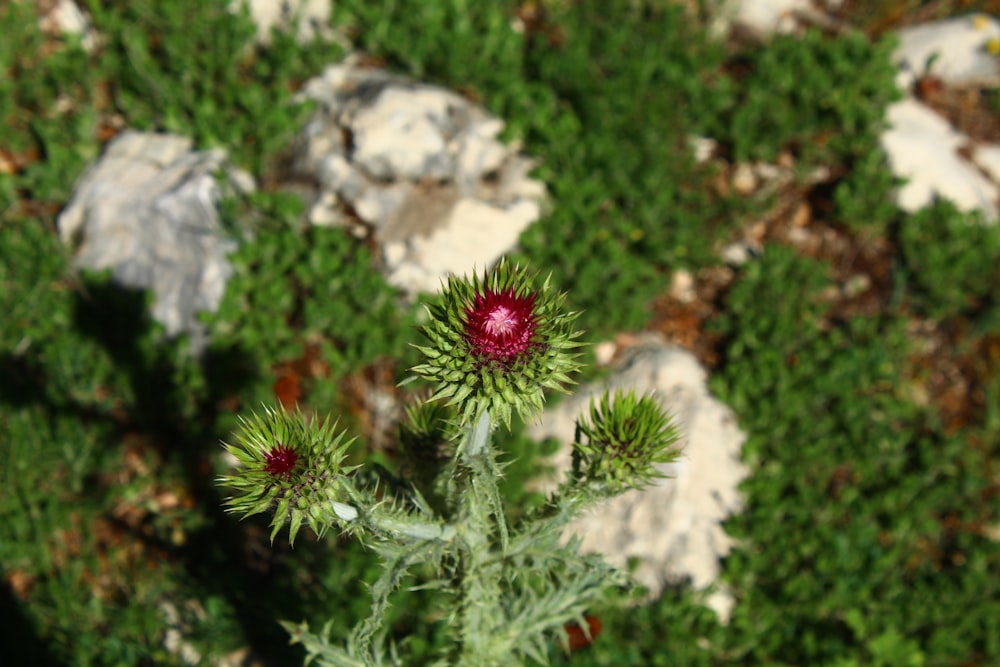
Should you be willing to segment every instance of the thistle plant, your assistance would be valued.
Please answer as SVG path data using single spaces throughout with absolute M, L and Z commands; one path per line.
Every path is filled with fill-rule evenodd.
M 239 461 L 239 469 L 219 481 L 236 492 L 226 502 L 229 510 L 240 515 L 271 514 L 272 541 L 287 524 L 292 542 L 304 523 L 320 536 L 332 528 L 356 537 L 381 557 L 384 570 L 371 588 L 371 614 L 354 627 L 343 644 L 329 640 L 329 625 L 317 633 L 304 624 L 284 624 L 294 640 L 306 646 L 307 661 L 330 667 L 367 667 L 404 664 L 385 624 L 390 598 L 417 568 L 432 580 L 423 585 L 443 591 L 441 615 L 450 640 L 434 664 L 476 667 L 545 663 L 552 646 L 570 645 L 566 628 L 589 633 L 585 612 L 612 588 L 628 585 L 627 576 L 605 564 L 599 556 L 580 554 L 577 540 L 563 536 L 566 525 L 586 507 L 631 488 L 641 488 L 661 476 L 657 465 L 677 459 L 677 430 L 653 398 L 624 392 L 601 398 L 578 424 L 571 471 L 545 503 L 511 527 L 498 484 L 503 472 L 503 454 L 490 438 L 497 428 L 508 428 L 514 412 L 524 419 L 536 418 L 543 406 L 546 390 L 565 391 L 578 369 L 579 332 L 572 327 L 577 314 L 564 310 L 565 296 L 526 271 L 503 260 L 492 272 L 449 280 L 421 330 L 427 341 L 418 347 L 424 358 L 408 379 L 430 381 L 434 390 L 428 399 L 409 407 L 399 429 L 400 471 L 367 470 L 345 464 L 351 441 L 333 420 L 307 419 L 302 413 L 273 408 L 247 417 L 228 451 Z

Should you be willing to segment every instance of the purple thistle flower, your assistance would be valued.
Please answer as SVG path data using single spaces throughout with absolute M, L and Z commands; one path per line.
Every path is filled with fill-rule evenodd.
M 474 354 L 482 360 L 507 364 L 523 356 L 537 344 L 533 339 L 537 329 L 537 319 L 533 311 L 538 294 L 518 295 L 512 287 L 498 291 L 487 288 L 484 292 L 476 294 L 474 302 L 467 310 L 466 338 Z
M 290 447 L 280 443 L 263 454 L 265 461 L 264 471 L 276 477 L 288 477 L 296 465 L 299 459 L 299 455 Z

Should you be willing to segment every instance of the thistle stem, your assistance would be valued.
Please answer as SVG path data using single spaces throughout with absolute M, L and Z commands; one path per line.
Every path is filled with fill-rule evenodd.
M 489 445 L 490 423 L 490 416 L 488 411 L 484 410 L 477 421 L 470 434 L 464 450 L 465 454 L 464 458 L 468 461 L 484 452 L 488 450 Z
M 483 411 L 475 425 L 467 436 L 461 455 L 463 471 L 459 476 L 462 519 L 459 523 L 460 538 L 463 546 L 462 563 L 462 605 L 459 665 L 470 667 L 488 667 L 496 663 L 492 659 L 493 651 L 489 645 L 495 634 L 494 630 L 501 620 L 495 616 L 501 601 L 498 565 L 493 553 L 493 539 L 498 527 L 506 537 L 506 527 L 502 511 L 498 517 L 493 496 L 497 481 L 489 476 L 495 468 L 490 440 L 490 417 L 488 411 Z
M 381 533 L 386 533 L 399 537 L 403 537 L 426 541 L 433 540 L 447 541 L 453 538 L 457 531 L 455 525 L 429 521 L 421 521 L 412 516 L 403 516 L 390 512 L 380 511 L 376 506 L 375 511 L 362 514 L 354 505 L 334 501 L 332 505 L 333 512 L 338 518 L 346 523 L 360 522 L 371 530 Z

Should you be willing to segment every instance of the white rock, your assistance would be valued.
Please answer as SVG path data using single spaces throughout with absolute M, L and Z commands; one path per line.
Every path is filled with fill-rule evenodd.
M 899 190 L 897 200 L 902 209 L 912 212 L 926 206 L 939 197 L 948 198 L 962 211 L 982 210 L 988 220 L 995 220 L 998 212 L 996 203 L 1000 194 L 996 185 L 981 174 L 977 168 L 960 155 L 959 149 L 971 143 L 970 139 L 957 131 L 941 116 L 915 99 L 907 98 L 890 106 L 886 116 L 891 127 L 881 136 L 881 144 L 886 152 L 893 172 L 908 180 Z
M 752 164 L 742 163 L 736 166 L 733 172 L 732 179 L 732 183 L 735 190 L 740 194 L 746 196 L 753 192 L 758 186 L 759 182 Z
M 511 247 L 515 245 L 520 235 L 540 214 L 537 204 L 528 201 L 520 202 L 508 208 L 503 208 L 475 199 L 461 199 L 453 207 L 444 223 L 428 236 L 413 236 L 406 245 L 406 254 L 401 254 L 398 246 L 383 254 L 389 271 L 388 278 L 391 283 L 407 291 L 433 292 L 439 289 L 442 277 L 452 274 L 461 275 L 485 269 L 496 261 L 496 246 Z
M 808 14 L 815 11 L 812 3 L 808 0 L 725 0 L 720 3 L 711 24 L 711 33 L 719 38 L 728 35 L 735 26 L 760 39 L 775 33 L 788 33 L 794 31 L 800 23 L 795 14 L 802 13 Z
M 748 243 L 736 241 L 728 244 L 721 249 L 720 253 L 720 257 L 728 266 L 740 266 L 746 263 L 755 257 L 756 251 Z
M 691 303 L 697 298 L 696 283 L 694 275 L 690 271 L 683 269 L 679 269 L 674 271 L 671 277 L 671 283 L 669 291 L 670 296 L 682 303 L 686 304 Z
M 456 129 L 450 116 L 457 114 L 461 98 L 444 91 L 428 89 L 386 88 L 372 104 L 356 114 L 351 124 L 354 146 L 352 161 L 372 178 L 389 180 L 430 178 L 436 180 L 452 179 L 455 169 L 455 158 L 449 149 L 448 140 Z
M 725 621 L 734 602 L 722 586 L 715 586 L 720 569 L 719 559 L 727 554 L 735 542 L 721 528 L 721 522 L 743 507 L 738 485 L 748 474 L 739 457 L 744 438 L 730 410 L 707 392 L 706 372 L 689 352 L 665 345 L 658 339 L 652 339 L 627 353 L 613 376 L 599 386 L 585 388 L 542 415 L 541 422 L 530 430 L 534 438 L 554 437 L 568 445 L 574 437 L 576 420 L 604 390 L 634 389 L 640 394 L 652 392 L 678 421 L 682 433 L 683 457 L 663 470 L 671 476 L 644 490 L 631 492 L 610 500 L 574 523 L 568 531 L 581 536 L 583 550 L 604 554 L 611 563 L 623 567 L 633 558 L 639 560 L 634 576 L 656 596 L 666 584 L 688 578 L 696 589 L 713 588 L 705 601 Z M 561 474 L 570 467 L 570 451 L 567 445 L 552 461 Z
M 215 174 L 221 169 L 230 174 L 229 184 L 252 184 L 252 177 L 229 166 L 223 151 L 191 152 L 191 141 L 184 137 L 127 131 L 110 142 L 100 160 L 81 177 L 66 209 L 59 215 L 58 224 L 62 240 L 76 248 L 75 267 L 91 269 L 111 269 L 114 280 L 122 286 L 154 291 L 153 318 L 164 326 L 167 335 L 189 334 L 193 351 L 199 352 L 207 342 L 207 335 L 197 313 L 215 310 L 221 301 L 226 281 L 233 271 L 226 257 L 236 248 L 236 243 L 222 235 L 216 207 L 221 195 Z
M 689 146 L 694 154 L 695 160 L 699 163 L 704 163 L 711 159 L 718 147 L 718 142 L 712 138 L 699 136 L 690 136 L 688 139 Z
M 231 7 L 235 12 L 245 3 L 251 16 L 258 29 L 259 41 L 264 44 L 270 43 L 272 28 L 294 31 L 298 42 L 304 43 L 317 38 L 329 38 L 332 33 L 330 28 L 333 0 L 233 0 Z
M 597 344 L 593 347 L 595 362 L 598 367 L 604 367 L 611 363 L 618 349 L 617 343 L 613 341 L 603 341 Z
M 302 180 L 318 182 L 318 190 L 309 208 L 312 224 L 340 224 L 348 218 L 335 212 L 336 205 L 358 217 L 381 245 L 390 281 L 409 294 L 439 290 L 441 280 L 450 273 L 462 274 L 486 268 L 514 246 L 523 230 L 540 215 L 545 195 L 544 185 L 528 175 L 534 164 L 518 154 L 517 146 L 506 146 L 498 139 L 504 123 L 456 93 L 349 63 L 328 67 L 322 74 L 306 83 L 300 96 L 317 102 L 318 109 L 301 134 L 295 165 Z
M 72 0 L 57 0 L 54 4 L 45 3 L 48 8 L 39 18 L 40 28 L 45 32 L 79 35 L 81 41 L 81 45 L 89 54 L 98 46 L 98 38 L 88 15 Z M 43 3 L 39 3 L 40 8 Z
M 310 207 L 308 213 L 308 218 L 313 225 L 320 227 L 333 227 L 345 225 L 346 219 L 340 207 L 340 203 L 335 193 L 329 192 L 324 192 L 319 194 Z
M 481 122 L 466 127 L 452 149 L 456 154 L 456 177 L 461 180 L 460 188 L 467 191 L 475 189 L 481 180 L 499 173 L 508 157 L 509 149 L 497 140 L 504 124 L 498 119 L 487 119 Z
M 951 85 L 968 85 L 995 86 L 1000 84 L 1000 62 L 987 46 L 990 41 L 1000 39 L 1000 21 L 984 14 L 975 14 L 966 16 L 910 26 L 898 31 L 899 43 L 893 58 L 900 68 L 897 83 L 901 89 L 909 89 L 916 79 L 926 74 L 931 74 Z

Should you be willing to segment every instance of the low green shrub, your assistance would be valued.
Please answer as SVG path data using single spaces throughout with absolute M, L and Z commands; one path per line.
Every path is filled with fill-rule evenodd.
M 165 342 L 148 315 L 148 294 L 118 290 L 103 274 L 75 274 L 54 230 L 53 216 L 69 197 L 74 181 L 117 125 L 191 135 L 199 147 L 222 146 L 268 188 L 282 169 L 278 157 L 307 109 L 291 102 L 296 85 L 343 55 L 339 44 L 297 45 L 291 36 L 275 34 L 270 47 L 255 46 L 248 17 L 228 14 L 225 1 L 138 3 L 86 2 L 103 42 L 88 56 L 73 36 L 42 35 L 31 2 L 0 3 L 0 155 L 8 166 L 0 170 L 0 483 L 0 564 L 5 582 L 0 605 L 11 638 L 2 656 L 18 664 L 181 664 L 165 646 L 164 602 L 175 606 L 182 635 L 210 660 L 242 645 L 273 664 L 298 664 L 274 618 L 329 620 L 338 639 L 368 609 L 364 587 L 378 576 L 373 556 L 343 542 L 322 546 L 308 538 L 263 560 L 267 529 L 220 515 L 212 478 L 225 470 L 208 456 L 236 423 L 231 406 L 273 402 L 274 367 L 316 353 L 331 372 L 305 394 L 308 409 L 340 411 L 339 379 L 385 356 L 405 355 L 413 313 L 398 308 L 396 295 L 375 272 L 371 255 L 338 230 L 301 230 L 292 199 L 266 192 L 233 209 L 228 231 L 255 240 L 242 246 L 222 311 L 207 321 L 217 336 L 202 365 L 188 357 L 184 341 Z M 551 272 L 594 337 L 641 326 L 670 269 L 706 266 L 748 206 L 710 194 L 711 170 L 692 163 L 689 135 L 714 136 L 735 160 L 770 159 L 787 148 L 804 167 L 832 166 L 835 221 L 854 233 L 887 235 L 896 246 L 901 303 L 910 317 L 975 318 L 975 335 L 989 341 L 1000 329 L 996 300 L 997 230 L 942 203 L 913 216 L 902 215 L 888 197 L 893 184 L 877 142 L 886 103 L 894 97 L 888 41 L 872 44 L 859 37 L 777 37 L 770 45 L 728 58 L 675 4 L 627 1 L 559 3 L 396 2 L 388 5 L 345 0 L 333 8 L 349 39 L 395 69 L 465 91 L 508 122 L 507 136 L 522 141 L 552 193 L 552 210 L 523 236 L 520 258 Z M 826 266 L 770 245 L 761 259 L 745 266 L 714 325 L 725 340 L 714 390 L 734 408 L 748 433 L 747 511 L 729 524 L 744 543 L 723 564 L 737 601 L 729 627 L 719 626 L 682 586 L 647 607 L 595 609 L 605 627 L 596 644 L 565 659 L 553 645 L 553 662 L 604 665 L 812 664 L 931 665 L 988 664 L 1000 654 L 996 543 L 988 537 L 998 511 L 990 463 L 1000 429 L 997 381 L 983 380 L 985 414 L 947 431 L 928 408 L 913 405 L 906 366 L 911 349 L 899 312 L 843 321 L 832 315 Z M 439 650 L 445 618 L 424 616 L 435 592 L 394 598 L 393 633 L 419 636 L 405 649 L 419 661 Z M 526 512 L 541 502 L 522 483 L 534 469 L 535 446 L 516 433 L 504 446 L 512 459 L 503 492 Z M 538 22 L 515 19 L 532 6 L 540 10 Z
M 735 161 L 761 160 L 773 161 L 782 149 L 791 149 L 809 165 L 838 164 L 869 152 L 883 126 L 886 105 L 899 96 L 894 80 L 895 70 L 890 58 L 894 44 L 890 38 L 873 43 L 862 34 L 853 33 L 834 39 L 813 30 L 802 36 L 777 35 L 763 48 L 751 47 L 739 65 L 738 91 L 715 136 L 731 147 Z
M 173 132 L 193 138 L 198 148 L 224 146 L 236 162 L 258 175 L 273 166 L 275 155 L 283 151 L 305 117 L 306 107 L 291 100 L 298 82 L 318 73 L 321 67 L 344 57 L 341 47 L 334 42 L 318 41 L 304 48 L 296 44 L 294 34 L 275 30 L 267 48 L 255 44 L 256 28 L 246 11 L 233 11 L 240 4 L 223 1 L 144 3 L 117 1 L 91 4 L 95 28 L 107 37 L 95 64 L 113 80 L 114 105 L 131 127 L 144 130 Z
M 213 334 L 212 351 L 222 356 L 232 356 L 235 349 L 244 363 L 252 359 L 253 375 L 264 382 L 257 382 L 252 404 L 273 400 L 274 366 L 304 358 L 310 348 L 319 348 L 315 359 L 328 367 L 329 377 L 315 384 L 311 397 L 313 406 L 326 413 L 338 404 L 337 380 L 383 357 L 404 355 L 416 335 L 412 332 L 416 309 L 404 305 L 398 292 L 378 273 L 371 253 L 342 229 L 317 227 L 303 228 L 298 221 L 302 203 L 294 196 L 258 194 L 241 213 L 257 220 L 243 229 L 248 239 L 231 258 L 235 272 L 227 286 L 226 295 L 217 313 L 209 317 Z
M 919 312 L 935 319 L 947 319 L 958 315 L 972 313 L 995 301 L 995 293 L 1000 274 L 1000 225 L 985 223 L 980 215 L 960 212 L 948 201 L 942 200 L 901 220 L 896 233 L 902 271 L 907 284 L 909 301 Z
M 761 260 L 750 265 L 728 296 L 725 312 L 714 323 L 727 340 L 722 370 L 713 380 L 714 389 L 734 408 L 749 436 L 744 452 L 754 474 L 745 484 L 747 510 L 730 521 L 729 530 L 746 544 L 726 559 L 725 576 L 735 588 L 738 601 L 725 642 L 751 664 L 960 664 L 996 654 L 1000 635 L 987 619 L 997 612 L 997 584 L 987 573 L 1000 559 L 1000 549 L 977 527 L 982 516 L 995 516 L 998 502 L 987 495 L 991 482 L 983 464 L 991 449 L 977 445 L 996 438 L 997 423 L 972 424 L 957 432 L 945 431 L 929 408 L 919 408 L 910 401 L 905 383 L 909 349 L 903 318 L 892 314 L 839 321 L 826 316 L 831 306 L 824 265 L 779 246 L 767 246 Z
M 835 222 L 854 234 L 883 237 L 890 233 L 903 214 L 895 202 L 896 191 L 902 180 L 893 175 L 884 151 L 874 141 L 871 149 L 848 163 L 845 175 L 835 183 L 833 190 L 833 218 Z
M 6 162 L 11 166 L 0 171 L 0 209 L 7 210 L 19 199 L 44 207 L 57 206 L 67 199 L 73 181 L 89 160 L 97 154 L 98 146 L 94 133 L 97 120 L 93 100 L 97 96 L 99 76 L 90 66 L 89 59 L 74 35 L 56 39 L 44 35 L 38 25 L 35 9 L 30 3 L 10 2 L 0 6 L 0 64 L 0 118 L 0 162 Z

